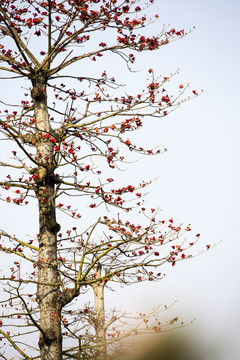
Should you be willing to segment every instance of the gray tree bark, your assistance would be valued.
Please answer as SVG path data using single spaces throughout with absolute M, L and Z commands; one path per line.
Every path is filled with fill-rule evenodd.
M 92 284 L 93 291 L 94 293 L 95 313 L 94 317 L 91 319 L 91 323 L 93 326 L 95 330 L 96 336 L 96 343 L 98 351 L 98 359 L 100 360 L 105 359 L 107 354 L 106 349 L 106 336 L 105 315 L 104 292 L 105 281 L 99 281 L 97 282 Z M 97 274 L 96 278 L 101 278 L 101 268 L 99 265 L 95 270 L 96 276 Z
M 39 305 L 40 315 L 40 325 L 41 331 L 39 341 L 41 360 L 62 360 L 62 344 L 61 321 L 61 310 L 60 295 L 57 262 L 57 246 L 56 235 L 60 228 L 56 221 L 55 198 L 54 164 L 53 153 L 54 144 L 50 141 L 49 137 L 52 131 L 48 115 L 46 89 L 46 79 L 42 76 L 38 76 L 33 82 L 33 88 L 31 93 L 34 104 L 35 117 L 37 130 L 36 135 L 35 144 L 37 151 L 39 165 L 34 171 L 36 178 L 37 187 L 36 194 L 38 200 L 39 210 L 39 248 L 38 271 L 38 278 L 37 301 Z

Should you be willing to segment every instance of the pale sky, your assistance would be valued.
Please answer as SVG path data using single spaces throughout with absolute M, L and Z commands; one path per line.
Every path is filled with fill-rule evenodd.
M 179 263 L 174 269 L 168 269 L 166 278 L 158 284 L 146 285 L 147 289 L 127 288 L 121 298 L 131 303 L 137 298 L 138 307 L 141 303 L 150 309 L 156 302 L 165 303 L 177 300 L 178 304 L 172 309 L 173 313 L 189 320 L 196 317 L 195 328 L 202 329 L 202 333 L 210 342 L 217 339 L 227 344 L 228 352 L 223 360 L 236 360 L 240 358 L 239 336 L 240 332 L 240 285 L 237 279 L 240 272 L 239 254 L 240 250 L 239 220 L 240 212 L 240 192 L 239 188 L 240 178 L 240 118 L 239 114 L 240 76 L 239 66 L 240 58 L 239 40 L 240 26 L 240 3 L 236 0 L 225 1 L 207 0 L 198 1 L 190 0 L 178 1 L 174 0 L 170 2 L 158 1 L 160 21 L 178 29 L 196 28 L 189 36 L 161 49 L 153 55 L 148 55 L 148 64 L 162 75 L 180 67 L 179 82 L 190 83 L 190 89 L 205 90 L 201 96 L 185 104 L 168 117 L 160 120 L 157 128 L 147 129 L 144 134 L 146 141 L 163 142 L 169 151 L 158 158 L 149 159 L 141 166 L 137 163 L 131 167 L 130 173 L 141 175 L 144 167 L 144 174 L 154 174 L 160 178 L 152 185 L 148 203 L 160 206 L 166 214 L 180 222 L 191 223 L 195 232 L 200 232 L 202 241 L 213 244 L 218 244 L 212 251 L 186 262 Z M 115 293 L 114 300 L 118 299 L 119 293 Z M 133 302 L 132 310 L 136 306 Z
M 203 89 L 204 93 L 198 98 L 185 104 L 170 116 L 162 121 L 156 130 L 148 131 L 145 136 L 162 141 L 169 151 L 157 160 L 153 159 L 146 162 L 144 173 L 152 171 L 161 178 L 152 186 L 149 202 L 157 204 L 170 216 L 179 221 L 190 222 L 195 230 L 200 232 L 203 240 L 213 244 L 223 241 L 209 253 L 187 262 L 181 263 L 172 271 L 168 271 L 167 277 L 159 284 L 151 284 L 151 291 L 146 292 L 139 289 L 138 301 L 148 305 L 164 299 L 179 300 L 175 310 L 183 309 L 182 316 L 198 318 L 194 326 L 202 327 L 202 332 L 212 339 L 216 336 L 229 343 L 230 349 L 225 359 L 236 360 L 240 358 L 239 336 L 240 332 L 239 322 L 240 318 L 240 286 L 237 280 L 240 269 L 239 257 L 240 245 L 239 227 L 240 205 L 240 193 L 239 189 L 240 177 L 239 163 L 240 157 L 239 89 L 240 79 L 239 63 L 240 59 L 239 40 L 240 22 L 240 4 L 238 0 L 222 1 L 214 1 L 174 0 L 170 2 L 159 1 L 159 11 L 161 21 L 174 27 L 187 29 L 196 26 L 195 31 L 184 39 L 163 48 L 149 60 L 154 68 L 161 73 L 180 68 L 179 82 L 189 82 L 192 88 L 199 90 Z M 133 170 L 137 171 L 138 165 Z
M 160 207 L 168 218 L 172 217 L 178 222 L 191 223 L 194 233 L 200 233 L 204 249 L 205 243 L 219 244 L 209 252 L 189 261 L 177 263 L 176 267 L 166 269 L 166 278 L 159 283 L 151 283 L 125 288 L 111 294 L 108 302 L 110 307 L 119 307 L 123 310 L 141 311 L 150 310 L 156 304 L 168 304 L 177 299 L 177 304 L 170 312 L 187 321 L 196 318 L 194 328 L 201 329 L 203 335 L 209 340 L 220 340 L 229 346 L 228 353 L 223 360 L 236 360 L 240 358 L 239 336 L 240 332 L 240 285 L 237 279 L 240 272 L 239 256 L 240 252 L 239 218 L 240 214 L 240 166 L 240 148 L 239 95 L 240 73 L 239 69 L 240 57 L 239 43 L 240 23 L 240 4 L 238 0 L 172 0 L 171 2 L 158 0 L 151 11 L 159 14 L 160 20 L 151 27 L 153 34 L 161 30 L 162 23 L 178 29 L 196 28 L 188 37 L 161 48 L 158 52 L 139 54 L 134 67 L 142 72 L 134 74 L 132 78 L 145 77 L 148 68 L 154 68 L 157 75 L 166 75 L 179 67 L 180 71 L 176 83 L 190 83 L 190 89 L 205 90 L 201 96 L 184 104 L 169 116 L 156 122 L 150 121 L 137 138 L 153 145 L 163 143 L 169 151 L 158 157 L 144 159 L 128 166 L 127 176 L 134 181 L 159 177 L 151 186 L 147 201 L 151 207 Z M 2 216 L 1 227 L 11 223 L 9 210 L 8 206 Z M 20 217 L 14 219 L 16 229 L 27 220 Z M 119 75 L 115 73 L 116 80 Z

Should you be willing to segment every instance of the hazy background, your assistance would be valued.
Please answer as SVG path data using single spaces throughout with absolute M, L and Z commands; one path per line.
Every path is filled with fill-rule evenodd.
M 168 117 L 160 121 L 160 125 L 145 130 L 146 142 L 163 143 L 170 150 L 165 154 L 131 166 L 130 173 L 141 176 L 159 175 L 159 179 L 152 186 L 147 202 L 153 206 L 160 206 L 168 216 L 173 216 L 176 221 L 191 223 L 195 232 L 200 232 L 203 239 L 212 244 L 222 242 L 210 252 L 187 262 L 177 263 L 176 267 L 167 271 L 167 277 L 158 284 L 148 284 L 144 287 L 137 287 L 126 288 L 123 292 L 112 295 L 111 303 L 119 302 L 123 309 L 127 302 L 133 310 L 141 305 L 149 309 L 158 302 L 164 304 L 175 300 L 179 301 L 170 312 L 187 320 L 196 319 L 193 329 L 201 330 L 202 336 L 210 343 L 226 344 L 224 359 L 235 360 L 240 358 L 239 336 L 240 332 L 240 287 L 239 283 L 240 265 L 239 259 L 240 245 L 239 229 L 240 221 L 240 172 L 239 168 L 240 152 L 240 118 L 239 114 L 240 76 L 239 66 L 240 60 L 239 35 L 240 31 L 240 2 L 236 0 L 222 1 L 174 0 L 170 2 L 159 1 L 154 6 L 160 17 L 160 22 L 177 29 L 197 27 L 188 37 L 160 49 L 158 53 L 148 53 L 142 63 L 142 67 L 148 63 L 155 71 L 165 75 L 176 68 L 180 68 L 179 83 L 190 83 L 190 89 L 205 90 L 200 97 L 187 103 Z M 152 28 L 156 29 L 158 25 L 154 24 Z
M 190 83 L 190 89 L 205 90 L 201 96 L 185 104 L 175 112 L 156 123 L 151 120 L 137 138 L 148 144 L 163 143 L 169 151 L 159 157 L 146 158 L 131 165 L 127 174 L 130 183 L 137 179 L 160 177 L 151 187 L 151 192 L 148 196 L 148 204 L 152 207 L 160 207 L 167 218 L 173 217 L 177 222 L 191 223 L 194 233 L 200 233 L 205 243 L 218 244 L 215 248 L 206 254 L 185 262 L 177 263 L 176 267 L 168 269 L 166 278 L 159 283 L 148 283 L 125 288 L 111 294 L 107 299 L 108 305 L 131 311 L 147 311 L 157 304 L 169 304 L 175 300 L 179 301 L 165 316 L 177 315 L 184 321 L 196 320 L 192 328 L 200 331 L 205 343 L 224 343 L 225 351 L 224 360 L 236 360 L 240 358 L 239 336 L 240 332 L 240 287 L 239 282 L 240 266 L 239 257 L 240 249 L 239 226 L 240 183 L 239 156 L 240 152 L 239 97 L 240 74 L 239 70 L 240 56 L 239 44 L 240 24 L 240 2 L 236 0 L 223 1 L 219 0 L 172 0 L 171 2 L 158 0 L 151 10 L 152 14 L 159 13 L 160 20 L 151 26 L 150 33 L 160 32 L 162 23 L 178 29 L 187 30 L 195 26 L 195 30 L 185 38 L 162 48 L 157 52 L 141 54 L 137 57 L 135 69 L 143 72 L 129 75 L 129 79 L 135 79 L 131 84 L 133 89 L 138 87 L 137 77 L 145 78 L 149 67 L 154 68 L 156 74 L 166 76 L 173 70 L 181 68 L 175 83 Z M 31 220 L 26 221 L 19 212 L 18 218 L 12 218 L 12 207 L 3 208 L 1 203 L 1 227 L 7 228 L 14 221 L 16 229 L 21 227 L 22 232 L 31 234 Z M 111 71 L 117 79 L 123 75 L 114 71 L 120 67 L 118 62 L 112 64 Z M 30 226 L 30 230 L 23 227 L 25 223 Z

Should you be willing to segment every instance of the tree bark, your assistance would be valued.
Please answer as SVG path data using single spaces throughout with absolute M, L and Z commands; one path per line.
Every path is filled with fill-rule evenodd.
M 61 308 L 59 282 L 58 276 L 57 245 L 56 236 L 61 227 L 56 223 L 54 176 L 54 166 L 53 153 L 54 143 L 50 142 L 51 127 L 48 115 L 46 91 L 46 80 L 43 76 L 39 76 L 33 83 L 32 96 L 34 103 L 34 108 L 36 123 L 36 146 L 39 165 L 34 171 L 36 178 L 36 194 L 38 199 L 39 209 L 39 247 L 38 270 L 38 279 L 37 300 L 39 305 L 40 315 L 40 325 L 41 331 L 39 341 L 41 360 L 62 360 L 62 344 L 61 321 Z
M 101 360 L 105 359 L 107 355 L 106 348 L 106 338 L 105 315 L 104 292 L 105 281 L 99 281 L 97 282 L 92 284 L 92 286 L 94 293 L 95 311 L 95 315 L 91 322 L 94 327 L 96 335 L 96 342 L 98 353 L 98 359 Z M 101 278 L 101 268 L 100 266 L 95 269 L 96 274 L 96 278 Z

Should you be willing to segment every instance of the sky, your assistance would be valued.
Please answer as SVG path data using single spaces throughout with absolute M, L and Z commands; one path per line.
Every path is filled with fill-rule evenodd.
M 158 52 L 141 54 L 136 60 L 135 67 L 138 72 L 130 76 L 136 89 L 138 85 L 138 77 L 145 77 L 148 68 L 154 68 L 155 73 L 164 76 L 179 68 L 176 83 L 190 84 L 190 89 L 204 90 L 200 96 L 184 104 L 170 115 L 159 120 L 157 124 L 152 121 L 139 134 L 137 140 L 156 145 L 162 142 L 168 151 L 160 156 L 139 160 L 130 165 L 127 174 L 130 180 L 159 177 L 151 186 L 146 200 L 151 207 L 159 207 L 167 218 L 173 217 L 176 222 L 191 223 L 194 233 L 200 233 L 204 246 L 207 242 L 212 245 L 212 250 L 188 261 L 177 263 L 176 267 L 167 269 L 165 279 L 158 283 L 129 287 L 111 293 L 108 302 L 109 307 L 117 307 L 131 311 L 147 311 L 157 304 L 170 304 L 177 299 L 177 304 L 168 311 L 169 317 L 176 314 L 184 321 L 196 320 L 192 326 L 195 332 L 200 331 L 206 342 L 219 341 L 226 345 L 225 360 L 236 360 L 240 358 L 239 336 L 240 332 L 240 286 L 237 280 L 240 269 L 239 255 L 240 251 L 239 221 L 240 211 L 240 193 L 239 189 L 240 177 L 240 150 L 239 95 L 240 73 L 239 69 L 240 57 L 239 43 L 240 23 L 240 4 L 238 0 L 181 0 L 164 1 L 158 0 L 151 11 L 159 14 L 159 21 L 151 25 L 150 29 L 153 34 L 161 30 L 162 23 L 178 29 L 195 29 L 186 37 L 162 48 Z M 15 222 L 16 227 L 26 221 L 20 217 Z M 3 223 L 10 217 L 6 211 L 3 216 Z M 111 68 L 113 72 L 119 66 L 116 62 Z
M 201 232 L 201 240 L 216 246 L 209 252 L 187 262 L 180 263 L 173 269 L 168 270 L 166 278 L 158 284 L 147 285 L 147 289 L 128 288 L 121 293 L 120 304 L 125 298 L 134 312 L 137 297 L 138 308 L 142 305 L 149 309 L 157 302 L 164 304 L 177 300 L 177 304 L 169 312 L 189 320 L 196 318 L 193 329 L 200 331 L 207 342 L 216 341 L 226 345 L 224 359 L 238 360 L 240 356 L 239 338 L 240 332 L 240 311 L 239 307 L 240 287 L 237 280 L 240 269 L 239 255 L 240 247 L 239 229 L 240 201 L 239 181 L 240 177 L 239 163 L 240 157 L 239 89 L 240 79 L 239 63 L 240 55 L 238 34 L 240 29 L 239 17 L 240 13 L 240 3 L 236 1 L 214 1 L 174 0 L 170 2 L 158 1 L 155 7 L 161 22 L 177 29 L 195 29 L 190 35 L 161 49 L 155 55 L 147 54 L 142 65 L 151 67 L 163 75 L 179 67 L 179 83 L 190 83 L 190 88 L 205 91 L 197 98 L 184 104 L 168 117 L 160 120 L 161 124 L 146 130 L 143 135 L 146 140 L 164 144 L 169 151 L 158 158 L 154 158 L 131 165 L 130 173 L 141 176 L 143 171 L 148 176 L 159 176 L 158 180 L 151 186 L 148 203 L 163 209 L 163 213 L 173 217 L 177 221 L 191 224 L 195 232 Z M 119 296 L 117 292 L 113 297 L 113 304 Z M 153 28 L 159 26 L 154 23 Z

